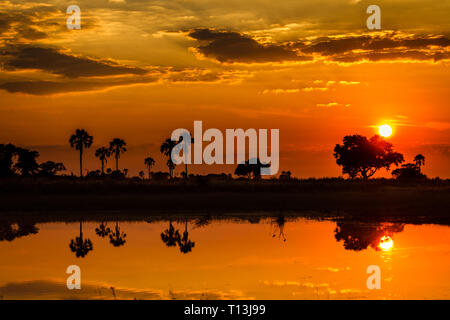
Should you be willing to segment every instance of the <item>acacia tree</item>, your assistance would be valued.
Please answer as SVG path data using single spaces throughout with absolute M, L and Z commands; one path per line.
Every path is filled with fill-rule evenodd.
M 151 178 L 151 169 L 155 164 L 155 160 L 153 158 L 149 157 L 148 157 L 144 159 L 144 164 L 147 166 L 149 179 Z
M 116 160 L 116 171 L 118 171 L 118 161 L 120 157 L 120 155 L 127 151 L 126 147 L 126 143 L 124 140 L 117 138 L 115 138 L 110 142 L 109 147 L 109 148 L 112 154 L 114 154 L 114 156 Z
M 384 168 L 389 171 L 392 164 L 397 166 L 404 161 L 403 155 L 393 151 L 393 145 L 390 143 L 384 140 L 378 135 L 376 135 L 369 139 L 364 136 L 358 135 L 352 135 L 343 137 L 343 144 L 336 144 L 334 151 L 334 156 L 338 165 L 342 167 L 342 172 L 352 178 L 360 177 L 366 180 L 375 174 L 379 169 Z
M 265 168 L 270 167 L 270 165 L 262 163 L 261 163 L 259 159 L 256 159 L 256 163 L 253 164 L 249 162 L 251 161 L 246 161 L 242 163 L 239 164 L 235 170 L 234 174 L 238 176 L 244 176 L 250 179 L 253 177 L 253 179 L 260 179 L 261 177 L 261 168 Z
M 82 163 L 83 161 L 82 157 L 83 155 L 83 149 L 88 148 L 92 145 L 93 141 L 93 136 L 89 135 L 87 131 L 83 129 L 76 129 L 75 133 L 70 137 L 69 142 L 71 147 L 77 149 L 75 150 L 79 150 L 80 158 L 80 177 L 84 176 L 83 175 Z
M 104 165 L 107 161 L 107 159 L 111 154 L 111 150 L 105 147 L 101 147 L 96 150 L 95 155 L 101 162 L 101 167 L 102 175 L 104 175 Z

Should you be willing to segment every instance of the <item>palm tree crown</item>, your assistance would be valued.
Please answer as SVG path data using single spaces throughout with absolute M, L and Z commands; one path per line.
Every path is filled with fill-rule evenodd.
M 101 162 L 102 174 L 104 174 L 104 165 L 107 161 L 107 158 L 111 155 L 111 151 L 107 148 L 105 147 L 101 147 L 96 150 L 95 155 Z
M 112 154 L 114 154 L 115 160 L 116 158 L 116 170 L 118 170 L 118 160 L 120 157 L 120 155 L 127 151 L 126 147 L 126 142 L 123 140 L 119 138 L 114 138 L 109 144 L 109 148 Z

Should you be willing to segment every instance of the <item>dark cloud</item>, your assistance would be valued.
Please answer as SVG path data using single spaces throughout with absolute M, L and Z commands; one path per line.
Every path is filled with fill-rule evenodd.
M 55 74 L 61 75 L 72 78 L 83 77 L 124 75 L 127 74 L 144 75 L 147 71 L 140 68 L 125 66 L 108 60 L 97 60 L 92 58 L 77 56 L 62 52 L 54 48 L 47 48 L 28 45 L 19 45 L 17 46 L 10 46 L 2 50 L 2 62 L 3 68 L 10 71 L 19 69 L 36 69 Z
M 197 29 L 188 33 L 190 37 L 197 40 L 202 44 L 196 48 L 200 53 L 206 57 L 213 58 L 220 62 L 231 63 L 241 62 L 239 63 L 259 63 L 285 61 L 299 61 L 310 60 L 311 58 L 297 55 L 294 51 L 290 50 L 284 46 L 273 44 L 262 44 L 247 36 L 236 32 L 223 31 L 219 31 L 208 29 Z
M 295 41 L 273 44 L 263 44 L 245 35 L 236 32 L 220 31 L 209 29 L 197 29 L 190 32 L 189 36 L 199 41 L 197 51 L 203 55 L 221 62 L 231 63 L 235 62 L 246 63 L 296 61 L 322 60 L 341 63 L 351 63 L 363 61 L 384 61 L 397 60 L 438 61 L 450 58 L 449 50 L 450 40 L 444 36 L 412 36 L 397 32 L 388 32 L 381 34 L 350 36 L 323 37 L 308 41 Z

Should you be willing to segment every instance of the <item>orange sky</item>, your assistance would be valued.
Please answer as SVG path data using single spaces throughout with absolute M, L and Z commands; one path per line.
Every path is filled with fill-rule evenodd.
M 203 128 L 255 128 L 280 129 L 280 170 L 291 170 L 296 177 L 338 176 L 340 172 L 332 155 L 332 148 L 347 134 L 374 135 L 377 125 L 388 123 L 395 129 L 391 139 L 396 150 L 403 153 L 408 162 L 419 152 L 426 156 L 425 173 L 429 176 L 450 177 L 450 112 L 448 106 L 449 60 L 450 48 L 448 15 L 450 11 L 449 3 L 432 1 L 378 1 L 382 14 L 382 30 L 370 32 L 365 26 L 367 1 L 284 1 L 275 5 L 272 1 L 170 1 L 160 2 L 131 0 L 119 1 L 78 1 L 82 14 L 81 30 L 66 30 L 65 2 L 45 1 L 38 4 L 21 1 L 0 1 L 0 63 L 0 143 L 13 143 L 40 151 L 40 161 L 51 160 L 64 162 L 69 172 L 78 172 L 78 154 L 68 146 L 68 137 L 77 128 L 84 128 L 94 136 L 94 145 L 85 156 L 88 169 L 99 169 L 100 163 L 93 156 L 95 149 L 118 136 L 128 143 L 128 151 L 122 158 L 119 166 L 129 168 L 132 175 L 144 169 L 143 159 L 151 155 L 157 162 L 156 170 L 167 170 L 158 149 L 162 141 L 176 128 L 192 128 L 194 120 L 203 120 Z M 224 168 L 191 166 L 191 173 L 216 172 Z

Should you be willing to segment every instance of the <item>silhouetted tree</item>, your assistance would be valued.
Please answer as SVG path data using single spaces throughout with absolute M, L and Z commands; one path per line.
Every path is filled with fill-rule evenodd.
M 185 230 L 183 233 L 183 235 L 178 243 L 179 248 L 181 252 L 185 254 L 191 252 L 193 247 L 195 247 L 195 242 L 193 242 L 189 239 L 189 235 L 187 229 L 187 221 L 186 219 L 185 226 Z
M 96 234 L 100 237 L 103 238 L 107 236 L 111 233 L 111 229 L 108 227 L 106 223 L 102 221 L 100 225 L 95 229 Z
M 104 174 L 104 164 L 107 163 L 107 159 L 111 154 L 111 150 L 108 148 L 104 147 L 100 147 L 95 151 L 95 155 L 101 162 L 101 171 L 103 176 Z
M 249 162 L 251 161 L 246 161 L 243 163 L 238 164 L 237 168 L 235 170 L 234 174 L 240 176 L 244 176 L 251 180 L 252 177 L 256 180 L 261 178 L 261 168 L 265 168 L 270 167 L 270 165 L 261 163 L 259 159 L 256 159 L 256 163 L 253 164 Z
M 153 158 L 149 157 L 148 157 L 144 159 L 144 163 L 146 166 L 148 170 L 148 174 L 150 180 L 151 178 L 151 169 L 155 164 L 155 160 Z
M 52 161 L 49 161 L 39 164 L 39 175 L 46 176 L 55 176 L 58 172 L 63 171 L 67 170 L 66 169 L 63 163 L 56 163 Z
M 286 237 L 284 231 L 284 227 L 286 222 L 286 218 L 282 215 L 279 215 L 277 218 L 272 221 L 272 225 L 274 226 L 272 234 L 273 238 L 274 236 L 275 238 L 278 233 L 278 238 L 284 240 L 282 241 L 286 242 Z
M 92 145 L 93 141 L 93 137 L 92 136 L 88 134 L 88 132 L 83 129 L 76 129 L 75 133 L 70 137 L 69 142 L 71 147 L 77 149 L 75 150 L 79 150 L 80 158 L 80 177 L 84 176 L 83 175 L 83 153 L 84 149 L 88 148 Z
M 82 222 L 80 220 L 80 236 L 75 238 L 76 239 L 72 239 L 70 244 L 69 245 L 71 251 L 75 253 L 77 258 L 80 258 L 78 257 L 84 258 L 93 248 L 92 241 L 89 239 L 84 239 L 83 236 L 82 226 Z
M 140 179 L 143 180 L 145 175 L 144 171 L 141 170 L 141 172 L 140 170 L 138 174 Z
M 335 230 L 335 237 L 337 241 L 343 241 L 344 248 L 347 250 L 359 251 L 367 249 L 369 246 L 376 250 L 380 250 L 379 246 L 381 238 L 384 236 L 388 236 L 392 238 L 393 234 L 403 231 L 404 224 L 400 223 L 365 223 L 358 221 L 348 221 L 342 220 L 337 222 L 337 226 Z
M 291 171 L 282 171 L 281 176 L 280 174 L 279 180 L 290 180 L 291 178 Z
M 169 158 L 166 164 L 168 164 L 167 165 L 169 169 L 169 175 L 171 179 L 173 175 L 173 171 L 175 167 L 175 165 L 172 160 L 171 155 L 173 148 L 179 143 L 175 141 L 173 141 L 169 138 L 162 143 L 160 147 L 160 151 L 161 153 Z
M 126 142 L 123 140 L 118 138 L 114 138 L 110 143 L 109 146 L 111 153 L 115 155 L 114 156 L 116 160 L 116 171 L 118 171 L 118 161 L 120 157 L 120 155 L 127 151 L 126 147 Z
M 115 230 L 109 234 L 110 242 L 113 246 L 118 247 L 124 245 L 126 242 L 125 237 L 126 239 L 126 234 L 120 231 L 120 227 L 118 226 L 118 222 L 116 222 Z
M 17 149 L 14 145 L 10 144 L 0 144 L 0 177 L 3 177 L 10 176 L 14 175 L 13 158 L 17 153 Z
M 6 221 L 0 221 L 0 241 L 12 241 L 17 238 L 27 236 L 33 234 L 37 234 L 39 229 L 36 226 L 34 222 L 22 221 L 17 223 L 13 223 Z
M 15 169 L 16 169 L 22 174 L 20 175 L 27 176 L 32 175 L 37 173 L 38 171 L 39 166 L 36 160 L 37 157 L 39 157 L 39 153 L 36 151 L 34 151 L 22 148 L 17 148 L 17 153 L 18 157 L 17 162 L 15 165 Z
M 404 181 L 412 181 L 425 180 L 426 176 L 421 171 L 421 167 L 425 162 L 425 157 L 420 154 L 415 156 L 413 163 L 402 164 L 401 168 L 393 170 L 392 174 L 396 179 Z
M 343 174 L 348 174 L 352 179 L 357 177 L 359 175 L 362 179 L 367 179 L 375 174 L 379 168 L 384 168 L 389 171 L 391 165 L 398 165 L 404 161 L 402 154 L 393 151 L 392 144 L 382 139 L 380 136 L 376 135 L 369 139 L 360 135 L 353 135 L 343 137 L 343 145 L 337 144 L 334 149 L 334 156 L 338 165 L 342 167 Z
M 170 219 L 169 221 L 169 228 L 165 230 L 165 231 L 161 233 L 161 239 L 166 245 L 168 247 L 176 246 L 180 240 L 181 239 L 179 231 L 174 228 Z

